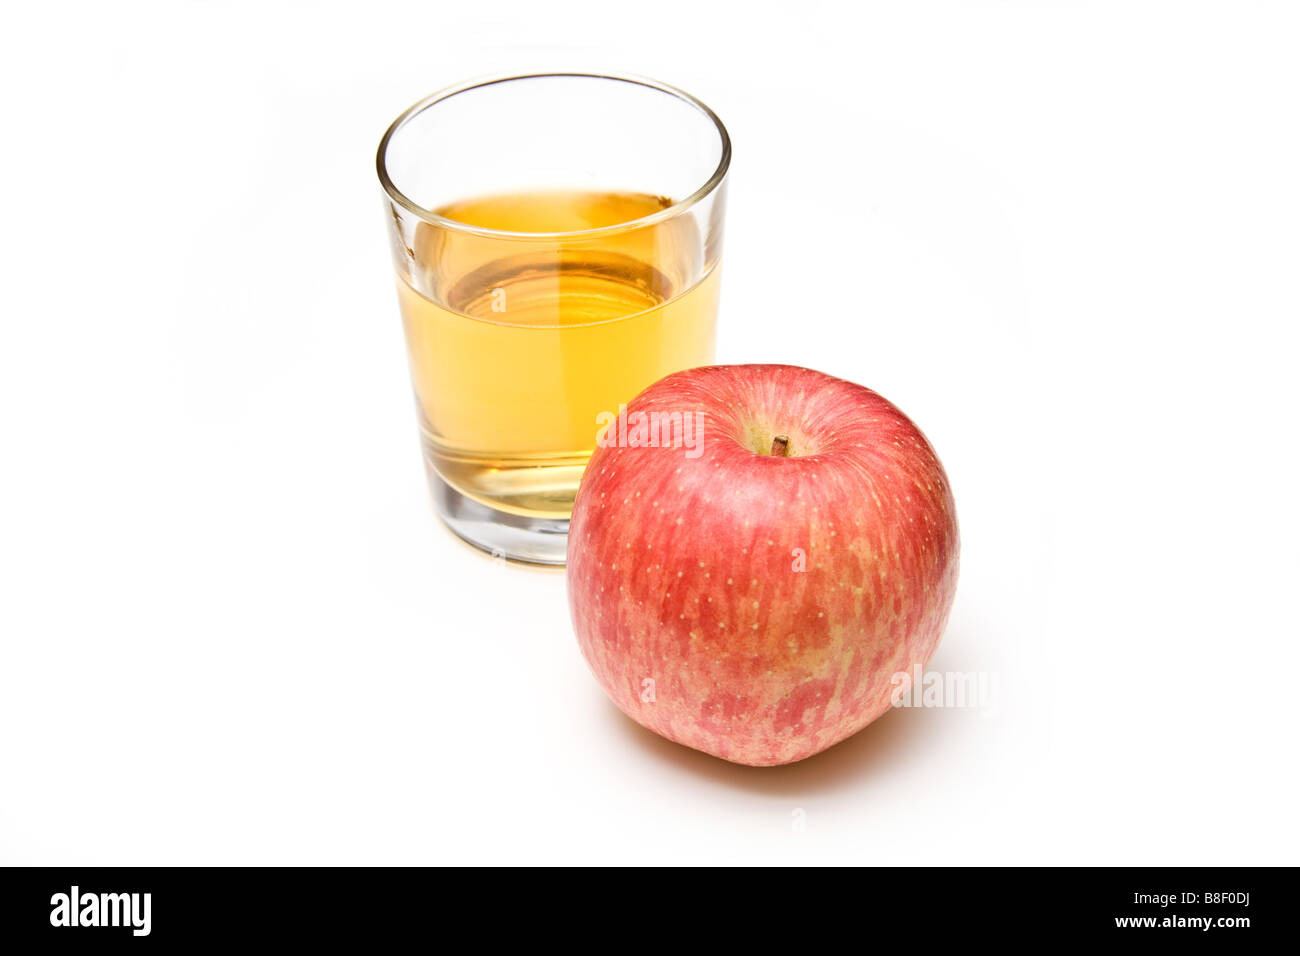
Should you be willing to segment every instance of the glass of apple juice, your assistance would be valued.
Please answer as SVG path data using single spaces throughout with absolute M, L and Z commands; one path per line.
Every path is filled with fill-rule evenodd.
M 651 383 L 674 371 L 713 362 L 721 243 L 730 142 L 725 127 L 708 107 L 686 93 L 653 81 L 620 76 L 568 73 L 493 78 L 446 89 L 415 104 L 393 123 L 380 143 L 376 167 L 385 195 L 397 288 L 427 472 L 438 514 L 457 535 L 488 552 L 531 563 L 563 564 L 569 518 L 578 484 L 602 423 Z

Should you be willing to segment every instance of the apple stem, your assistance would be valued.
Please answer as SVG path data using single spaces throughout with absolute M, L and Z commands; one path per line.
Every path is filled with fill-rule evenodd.
M 770 454 L 777 457 L 784 457 L 787 455 L 789 443 L 789 437 L 784 435 L 778 435 L 773 438 Z

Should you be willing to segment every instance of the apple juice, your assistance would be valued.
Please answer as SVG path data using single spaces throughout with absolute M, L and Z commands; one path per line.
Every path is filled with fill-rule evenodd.
M 526 516 L 568 518 L 582 472 L 595 446 L 600 412 L 613 412 L 653 382 L 674 371 L 710 363 L 713 358 L 719 279 L 714 257 L 706 252 L 698 223 L 690 211 L 649 225 L 635 222 L 673 205 L 668 198 L 628 192 L 537 192 L 472 199 L 438 208 L 439 216 L 485 231 L 480 233 L 425 221 L 417 228 L 398 290 L 427 465 L 460 492 L 492 507 Z M 606 230 L 597 236 L 564 235 L 592 229 Z

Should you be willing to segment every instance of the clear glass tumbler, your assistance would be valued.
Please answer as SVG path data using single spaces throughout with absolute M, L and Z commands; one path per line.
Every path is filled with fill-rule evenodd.
M 529 562 L 563 565 L 569 517 L 580 477 L 604 422 L 650 383 L 674 371 L 713 362 L 725 187 L 731 147 L 725 127 L 708 107 L 680 90 L 645 79 L 593 74 L 541 74 L 484 80 L 441 91 L 417 103 L 394 122 L 380 143 L 376 166 L 387 200 L 399 299 L 429 481 L 438 513 L 456 534 L 486 551 Z

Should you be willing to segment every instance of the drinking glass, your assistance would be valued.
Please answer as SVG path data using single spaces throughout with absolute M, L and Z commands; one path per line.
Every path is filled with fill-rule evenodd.
M 440 518 L 460 537 L 491 553 L 528 562 L 563 565 L 569 516 L 584 466 L 595 446 L 600 425 L 649 384 L 674 371 L 713 362 L 729 137 L 718 117 L 699 100 L 662 83 L 624 76 L 558 73 L 493 78 L 442 90 L 413 105 L 392 124 L 380 143 L 376 165 L 386 199 L 398 294 L 428 478 Z

